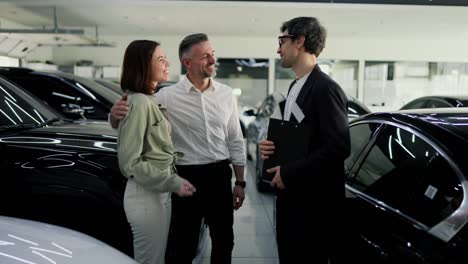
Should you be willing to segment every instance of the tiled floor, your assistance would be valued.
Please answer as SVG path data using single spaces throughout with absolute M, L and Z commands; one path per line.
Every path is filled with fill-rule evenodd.
M 273 194 L 268 194 L 258 193 L 255 186 L 255 180 L 253 177 L 253 165 L 249 161 L 246 171 L 245 177 L 248 184 L 246 188 L 246 198 L 243 205 L 239 210 L 235 212 L 234 225 L 235 243 L 233 253 L 232 264 L 278 264 L 278 258 L 275 236 L 273 226 Z M 210 259 L 211 245 L 209 236 L 204 245 L 201 264 L 210 264 Z

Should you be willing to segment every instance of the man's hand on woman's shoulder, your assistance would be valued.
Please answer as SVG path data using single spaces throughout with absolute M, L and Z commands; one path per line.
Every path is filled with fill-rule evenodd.
M 113 128 L 117 128 L 120 121 L 121 120 L 125 117 L 129 109 L 128 106 L 127 97 L 127 93 L 125 93 L 120 100 L 115 102 L 111 109 L 110 120 L 110 122 Z

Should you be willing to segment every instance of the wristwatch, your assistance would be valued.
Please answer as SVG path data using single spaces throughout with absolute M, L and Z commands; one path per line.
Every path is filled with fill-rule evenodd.
M 235 185 L 240 186 L 243 188 L 247 187 L 246 186 L 246 182 L 244 181 L 240 181 L 236 180 L 235 183 Z

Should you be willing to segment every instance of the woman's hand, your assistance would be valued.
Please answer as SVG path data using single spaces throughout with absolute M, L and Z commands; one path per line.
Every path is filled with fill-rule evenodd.
M 183 184 L 180 186 L 179 191 L 175 192 L 181 197 L 192 196 L 195 191 L 196 193 L 196 188 L 189 182 L 186 180 L 184 180 Z

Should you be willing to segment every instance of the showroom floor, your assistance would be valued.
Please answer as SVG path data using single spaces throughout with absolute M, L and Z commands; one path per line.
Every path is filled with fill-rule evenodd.
M 278 259 L 274 229 L 273 228 L 273 194 L 268 194 L 258 193 L 255 186 L 255 181 L 252 172 L 254 171 L 252 163 L 249 161 L 246 171 L 245 177 L 248 184 L 246 191 L 246 198 L 243 205 L 239 210 L 235 212 L 234 223 L 235 244 L 232 256 L 232 264 L 278 264 Z M 209 264 L 210 260 L 211 244 L 208 238 L 204 247 L 203 254 L 202 264 Z

